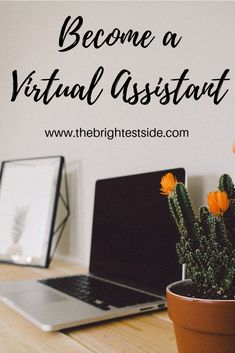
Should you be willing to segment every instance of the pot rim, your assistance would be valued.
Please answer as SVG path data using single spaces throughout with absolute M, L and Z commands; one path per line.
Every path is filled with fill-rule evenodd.
M 183 283 L 191 282 L 190 278 L 185 280 L 182 280 L 174 282 L 170 284 L 166 287 L 166 292 L 173 296 L 180 298 L 182 298 L 185 300 L 190 301 L 194 301 L 212 303 L 234 303 L 235 301 L 235 299 L 208 299 L 193 297 L 189 297 L 182 295 L 174 293 L 171 289 L 175 286 L 180 284 Z

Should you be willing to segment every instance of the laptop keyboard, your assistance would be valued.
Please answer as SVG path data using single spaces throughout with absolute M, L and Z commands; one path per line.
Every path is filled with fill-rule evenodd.
M 118 308 L 156 301 L 160 298 L 121 286 L 92 277 L 84 275 L 75 275 L 77 276 L 72 276 L 53 278 L 38 281 L 39 282 L 62 292 L 99 308 L 103 310 L 110 310 L 110 305 Z

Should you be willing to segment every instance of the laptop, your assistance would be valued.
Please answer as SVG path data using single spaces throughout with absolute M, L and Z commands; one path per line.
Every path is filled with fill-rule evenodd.
M 16 281 L 0 284 L 0 299 L 16 310 L 44 331 L 53 331 L 100 321 L 166 308 L 165 289 L 168 284 L 182 278 L 182 267 L 178 264 L 175 247 L 178 240 L 178 232 L 168 208 L 167 198 L 159 193 L 160 181 L 164 173 L 171 172 L 176 176 L 178 181 L 185 182 L 185 172 L 183 168 L 173 169 L 100 180 L 96 181 L 90 260 L 89 273 L 85 274 L 39 280 Z

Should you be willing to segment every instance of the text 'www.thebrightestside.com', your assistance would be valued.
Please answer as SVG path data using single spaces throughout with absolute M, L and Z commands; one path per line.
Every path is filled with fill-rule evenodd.
M 48 138 L 67 138 L 90 139 L 106 139 L 110 140 L 123 138 L 128 139 L 143 139 L 166 138 L 189 138 L 190 134 L 189 130 L 185 129 L 172 129 L 164 130 L 155 128 L 135 129 L 111 128 L 113 129 L 106 128 L 100 129 L 94 128 L 86 129 L 81 127 L 76 129 L 50 129 L 44 130 L 45 136 Z

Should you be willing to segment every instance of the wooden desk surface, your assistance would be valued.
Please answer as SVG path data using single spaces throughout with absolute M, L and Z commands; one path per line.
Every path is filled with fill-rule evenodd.
M 58 332 L 47 333 L 42 331 L 18 314 L 12 309 L 0 302 L 0 353 L 90 353 L 176 353 L 177 351 L 172 325 L 168 318 L 167 311 L 151 313 L 90 326 L 75 328 Z M 42 269 L 0 264 L 0 281 L 18 280 L 19 279 L 44 278 L 57 275 L 68 275 L 81 272 L 81 266 L 64 262 L 54 259 L 49 269 Z

